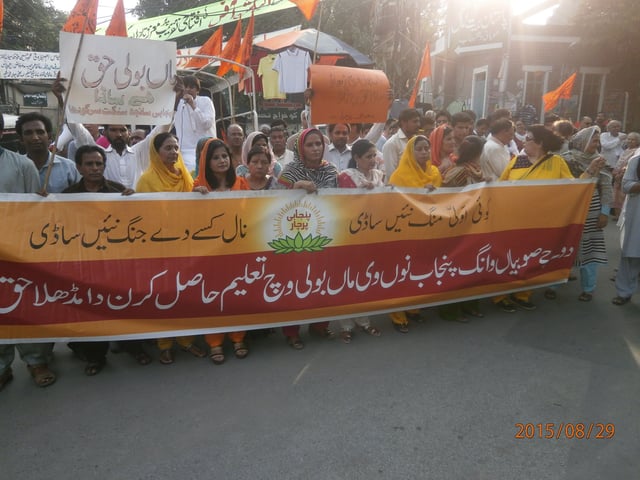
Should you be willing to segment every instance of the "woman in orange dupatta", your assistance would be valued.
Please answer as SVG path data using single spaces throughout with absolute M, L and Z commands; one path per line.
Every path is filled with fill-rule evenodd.
M 232 164 L 230 150 L 221 140 L 214 138 L 208 140 L 203 147 L 199 159 L 198 176 L 195 180 L 193 190 L 205 194 L 209 192 L 219 192 L 239 190 L 251 190 L 245 178 L 237 176 Z M 210 358 L 214 364 L 219 365 L 225 362 L 223 345 L 225 337 L 225 333 L 205 334 L 205 340 L 210 348 Z M 232 342 L 235 356 L 239 359 L 245 359 L 249 353 L 248 347 L 244 341 L 246 333 L 245 331 L 234 331 L 226 334 Z
M 448 169 L 454 166 L 454 157 L 456 145 L 453 136 L 453 129 L 447 124 L 441 125 L 432 131 L 429 137 L 431 145 L 431 163 L 438 168 L 438 169 L 443 177 Z
M 431 159 L 430 142 L 425 136 L 417 135 L 410 139 L 401 157 L 397 168 L 390 177 L 389 184 L 394 186 L 403 187 L 425 188 L 429 191 L 441 186 L 442 182 L 442 177 L 437 167 L 433 165 Z M 390 314 L 393 326 L 399 333 L 408 333 L 408 318 L 419 321 L 420 319 L 420 311 L 414 309 L 407 312 L 402 311 L 398 312 L 394 312 Z
M 193 187 L 193 180 L 184 163 L 179 148 L 178 140 L 172 133 L 164 132 L 154 136 L 150 146 L 150 165 L 140 178 L 136 186 L 136 192 L 190 192 Z M 172 348 L 174 339 L 170 337 L 156 340 L 160 353 L 160 363 L 165 364 L 170 364 L 174 362 L 174 355 Z M 177 337 L 176 341 L 182 350 L 186 351 L 197 357 L 203 357 L 207 354 L 194 343 L 194 336 Z

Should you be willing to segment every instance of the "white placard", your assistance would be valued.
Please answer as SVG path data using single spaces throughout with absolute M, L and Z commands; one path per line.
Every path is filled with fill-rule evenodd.
M 72 70 L 82 35 L 60 32 L 60 69 L 62 77 L 68 80 L 69 95 L 66 114 L 69 121 L 76 123 L 167 124 L 172 120 L 175 95 L 173 91 L 176 69 L 176 42 L 133 39 L 110 36 L 85 35 L 77 59 L 74 75 L 71 79 Z
M 55 79 L 60 67 L 59 53 L 6 50 L 0 50 L 0 79 Z

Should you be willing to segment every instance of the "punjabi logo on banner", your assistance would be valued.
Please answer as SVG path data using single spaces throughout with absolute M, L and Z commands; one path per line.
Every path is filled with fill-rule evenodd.
M 60 32 L 60 68 L 62 77 L 70 80 L 66 114 L 68 121 L 75 123 L 164 124 L 171 122 L 175 97 L 176 47 L 176 43 L 108 36 L 85 35 L 80 46 L 81 34 Z M 76 64 L 74 76 L 70 78 L 75 60 Z
M 417 190 L 332 190 L 309 196 L 302 191 L 236 192 L 221 194 L 137 194 L 131 197 L 101 194 L 51 195 L 44 199 L 35 195 L 0 194 L 0 207 L 5 233 L 0 239 L 0 342 L 79 338 L 142 338 L 268 327 L 392 311 L 491 295 L 561 282 L 567 278 L 577 250 L 594 184 L 583 181 L 507 183 L 468 189 L 440 189 L 431 195 Z

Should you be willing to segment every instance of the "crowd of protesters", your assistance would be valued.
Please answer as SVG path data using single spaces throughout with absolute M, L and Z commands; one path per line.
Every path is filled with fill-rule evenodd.
M 474 112 L 426 111 L 408 109 L 380 124 L 370 125 L 343 123 L 329 125 L 325 133 L 312 125 L 303 125 L 302 131 L 290 132 L 284 121 L 277 121 L 247 135 L 242 126 L 236 123 L 216 129 L 215 111 L 209 99 L 198 95 L 200 85 L 196 77 L 186 77 L 177 92 L 175 125 L 159 125 L 149 132 L 124 125 L 66 125 L 67 141 L 58 141 L 59 154 L 51 155 L 53 125 L 47 117 L 37 112 L 20 115 L 15 128 L 26 154 L 22 155 L 4 149 L 0 150 L 0 191 L 11 193 L 81 193 L 94 192 L 131 195 L 137 192 L 222 192 L 240 190 L 302 189 L 309 193 L 326 188 L 380 188 L 391 185 L 432 190 L 444 187 L 460 187 L 481 182 L 591 178 L 596 182 L 575 264 L 582 287 L 578 301 L 591 302 L 596 292 L 596 267 L 611 261 L 617 265 L 615 305 L 625 305 L 636 291 L 640 264 L 640 165 L 640 133 L 622 134 L 620 121 L 605 118 L 598 126 L 586 116 L 576 125 L 565 119 L 548 117 L 543 124 L 532 124 L 528 119 L 514 119 L 508 110 L 496 110 L 487 118 L 476 119 Z M 204 335 L 204 343 L 191 336 L 156 340 L 159 362 L 173 364 L 175 346 L 197 357 L 209 357 L 217 366 L 225 362 L 224 338 L 229 338 L 234 356 L 242 360 L 250 353 L 246 331 Z M 55 383 L 56 375 L 49 367 L 54 345 L 50 343 L 0 345 L 0 390 L 13 378 L 11 366 L 17 348 L 38 387 Z M 69 342 L 68 347 L 86 363 L 85 373 L 92 376 L 103 370 L 110 347 L 108 342 Z M 443 320 L 465 322 L 484 315 L 477 300 L 441 306 L 437 311 Z M 531 290 L 492 298 L 492 303 L 506 312 L 536 309 Z M 146 341 L 131 340 L 111 343 L 111 350 L 128 351 L 139 365 L 148 365 L 155 356 Z M 622 251 L 620 259 L 607 259 L 603 229 L 611 218 L 622 226 Z M 368 317 L 341 320 L 339 336 L 346 344 L 351 342 L 356 328 L 375 337 L 381 333 Z M 400 334 L 409 332 L 409 321 L 424 321 L 420 309 L 390 313 L 392 325 Z M 282 328 L 287 344 L 294 349 L 304 348 L 299 324 Z M 335 337 L 328 321 L 310 324 L 309 334 L 328 339 Z M 62 101 L 63 80 L 57 79 L 52 90 Z M 544 298 L 555 300 L 558 288 L 552 287 L 544 291 Z

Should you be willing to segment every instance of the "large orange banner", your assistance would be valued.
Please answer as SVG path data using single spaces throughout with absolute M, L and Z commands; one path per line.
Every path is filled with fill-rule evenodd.
M 461 189 L 439 189 L 431 194 L 412 189 L 328 190 L 310 196 L 301 191 L 234 192 L 223 194 L 137 194 L 129 197 L 101 194 L 51 195 L 45 199 L 36 195 L 0 194 L 0 208 L 5 233 L 0 238 L 0 342 L 99 338 L 110 339 L 157 337 L 257 328 L 348 317 L 481 297 L 565 281 L 576 253 L 594 184 L 584 181 L 502 183 Z

